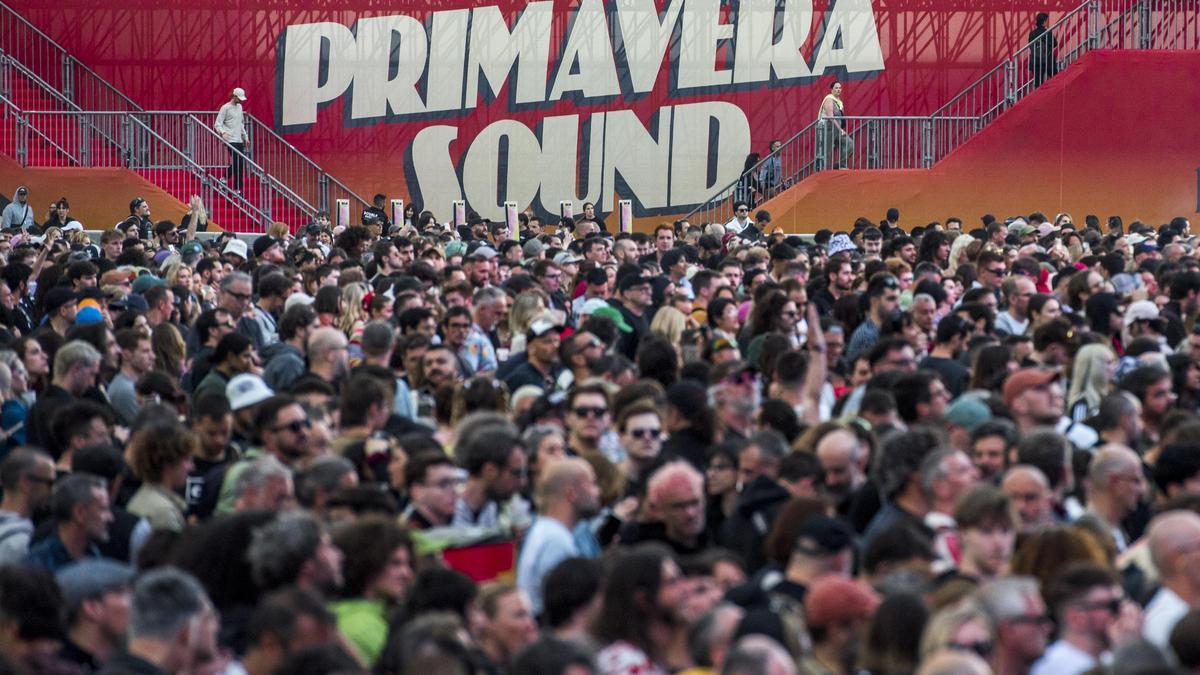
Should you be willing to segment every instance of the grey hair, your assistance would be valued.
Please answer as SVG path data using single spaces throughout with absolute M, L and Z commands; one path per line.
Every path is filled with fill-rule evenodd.
M 53 373 L 55 378 L 64 376 L 73 368 L 77 366 L 91 367 L 99 364 L 102 359 L 100 352 L 89 343 L 79 340 L 72 340 L 61 347 L 55 352 L 53 367 Z
M 991 618 L 994 624 L 1025 615 L 1027 597 L 1039 595 L 1038 583 L 1035 578 L 1027 576 L 1000 577 L 984 584 L 976 593 L 976 599 Z
M 759 448 L 761 459 L 776 464 L 780 463 L 785 455 L 790 451 L 786 438 L 777 431 L 770 429 L 764 429 L 752 435 L 747 444 Z
M 335 455 L 318 457 L 308 466 L 295 475 L 295 492 L 297 501 L 305 508 L 313 508 L 318 491 L 332 492 L 338 488 L 344 476 L 356 473 L 355 465 L 344 457 Z
M 883 445 L 882 452 L 877 453 L 873 460 L 872 477 L 885 497 L 890 499 L 903 490 L 908 483 L 913 473 L 919 472 L 927 456 L 942 444 L 941 437 L 937 431 L 928 427 L 916 426 L 907 431 L 896 433 L 889 436 Z
M 554 436 L 565 439 L 565 435 L 560 427 L 550 424 L 535 424 L 526 429 L 521 438 L 522 445 L 530 454 L 534 453 L 541 444 L 547 437 Z
M 87 473 L 73 473 L 58 481 L 54 486 L 50 501 L 53 514 L 57 522 L 68 522 L 73 519 L 74 509 L 78 506 L 91 504 L 94 498 L 96 489 L 107 493 L 107 485 L 103 478 Z
M 493 286 L 489 286 L 480 289 L 474 293 L 472 300 L 473 306 L 477 308 L 482 305 L 501 301 L 506 294 L 502 289 Z
M 944 460 L 958 452 L 951 448 L 942 448 L 929 453 L 922 463 L 920 470 L 922 492 L 928 497 L 932 495 L 934 482 L 947 476 Z
M 311 515 L 302 511 L 281 513 L 272 521 L 255 530 L 247 554 L 255 583 L 263 590 L 272 590 L 295 582 L 303 565 L 313 557 L 321 543 L 323 532 L 321 524 Z
M 211 603 L 204 589 L 193 576 L 174 567 L 164 567 L 145 572 L 133 585 L 129 623 L 129 636 L 134 639 L 147 637 L 162 640 L 173 640 L 184 627 L 197 615 L 211 609 Z
M 232 288 L 233 284 L 239 282 L 245 282 L 253 285 L 253 278 L 247 273 L 234 271 L 223 276 L 221 281 L 220 288 L 227 291 Z
M 937 303 L 935 299 L 930 295 L 926 293 L 920 293 L 913 296 L 912 305 L 913 307 L 919 302 L 928 302 L 932 304 L 936 307 Z
M 249 488 L 262 489 L 270 480 L 278 478 L 291 479 L 293 475 L 291 469 L 284 465 L 273 455 L 265 455 L 252 461 L 239 473 L 233 486 L 233 493 L 235 500 L 241 498 Z

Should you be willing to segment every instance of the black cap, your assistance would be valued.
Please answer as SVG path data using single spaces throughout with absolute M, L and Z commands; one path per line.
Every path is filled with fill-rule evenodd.
M 794 248 L 786 243 L 778 243 L 771 247 L 770 252 L 770 259 L 774 261 L 777 260 L 793 260 L 797 258 L 797 254 Z
M 673 384 L 666 390 L 666 397 L 668 404 L 690 415 L 694 412 L 705 408 L 708 404 L 707 391 L 703 384 L 694 380 L 684 379 Z
M 56 286 L 46 293 L 44 302 L 45 310 L 48 315 L 52 314 L 65 305 L 71 302 L 78 300 L 78 296 L 74 291 L 67 287 L 63 286 Z
M 253 244 L 253 251 L 255 258 L 259 257 L 273 246 L 280 243 L 280 240 L 268 235 L 262 235 L 255 240 Z
M 814 515 L 804 521 L 797 532 L 795 550 L 810 555 L 822 555 L 836 553 L 853 546 L 854 534 L 848 525 L 838 519 L 823 515 Z
M 319 235 L 321 230 L 320 226 L 315 223 L 310 223 L 306 228 L 306 233 L 310 235 Z

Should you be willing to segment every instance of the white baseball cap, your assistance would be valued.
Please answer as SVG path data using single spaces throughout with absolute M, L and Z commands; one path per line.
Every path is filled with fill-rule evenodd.
M 233 90 L 232 95 L 237 98 L 241 101 L 245 101 L 247 99 L 246 94 L 244 88 L 238 87 Z
M 223 254 L 232 254 L 240 256 L 243 260 L 248 259 L 248 247 L 246 242 L 236 238 L 229 241 L 223 249 Z
M 231 408 L 235 412 L 241 409 L 258 404 L 274 396 L 274 392 L 261 377 L 252 373 L 243 373 L 233 377 L 227 384 L 225 392 Z

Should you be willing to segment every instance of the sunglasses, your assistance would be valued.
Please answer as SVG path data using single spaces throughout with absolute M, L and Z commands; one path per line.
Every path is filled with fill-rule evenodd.
M 653 440 L 659 438 L 661 434 L 661 429 L 655 428 L 646 428 L 644 429 L 631 429 L 629 432 L 632 437 L 638 439 L 646 439 Z
M 302 420 L 298 420 L 285 424 L 274 427 L 273 430 L 277 432 L 285 430 L 289 431 L 293 433 L 298 433 L 302 430 L 311 428 L 311 422 L 308 418 Z
M 992 653 L 994 646 L 990 640 L 981 640 L 968 643 L 952 643 L 948 646 L 955 651 L 972 652 L 980 656 L 981 658 L 988 659 Z
M 605 407 L 599 406 L 579 406 L 572 409 L 573 414 L 579 417 L 587 417 L 589 416 L 597 418 L 603 417 L 609 410 Z

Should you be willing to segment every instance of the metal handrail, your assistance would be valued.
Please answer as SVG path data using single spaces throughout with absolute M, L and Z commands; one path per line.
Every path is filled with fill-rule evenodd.
M 1040 47 L 1036 40 L 1023 46 L 927 116 L 859 116 L 842 118 L 846 135 L 855 145 L 861 140 L 874 141 L 885 130 L 907 125 L 905 132 L 919 131 L 918 148 L 903 148 L 909 158 L 918 158 L 912 166 L 892 167 L 883 162 L 874 162 L 869 149 L 853 168 L 928 168 L 969 140 L 1004 111 L 1033 91 L 1041 81 L 1023 75 L 1019 69 L 1022 64 L 1032 64 L 1034 49 Z M 1152 47 L 1159 26 L 1173 31 L 1171 46 L 1155 48 L 1189 49 L 1200 48 L 1200 28 L 1186 20 L 1191 14 L 1200 14 L 1200 0 L 1160 0 L 1151 5 L 1151 0 L 1087 0 L 1049 26 L 1046 35 L 1066 33 L 1069 38 L 1079 38 L 1079 44 L 1056 56 L 1052 64 L 1055 72 L 1073 63 L 1084 54 L 1099 48 L 1143 49 Z M 722 205 L 732 201 L 739 189 L 756 181 L 764 166 L 785 157 L 803 156 L 810 143 L 818 159 L 803 163 L 782 177 L 781 186 L 785 188 L 822 169 L 818 144 L 833 145 L 828 139 L 821 139 L 819 120 L 810 123 L 754 165 L 689 212 L 685 218 L 692 221 L 699 214 L 718 218 L 706 218 L 704 222 L 725 222 Z M 1178 26 L 1169 22 L 1177 17 L 1184 17 L 1185 44 L 1178 45 Z M 964 112 L 953 110 L 974 95 L 980 105 Z M 1170 18 L 1153 21 L 1153 12 Z
M 307 217 L 312 218 L 315 214 L 315 209 L 288 186 L 281 182 L 250 157 L 240 151 L 231 148 L 231 151 L 241 157 L 248 167 L 255 169 L 267 180 L 269 185 L 293 202 L 295 206 L 305 213 Z M 192 113 L 186 113 L 187 117 L 196 123 L 204 132 L 220 143 L 224 144 L 224 140 L 211 128 Z
M 230 198 L 231 188 L 213 180 L 208 173 L 181 150 L 168 141 L 138 118 L 135 114 L 127 114 L 131 124 L 139 126 L 149 135 L 160 142 L 168 149 L 172 151 L 193 176 L 200 180 L 202 184 L 210 189 L 220 193 L 233 206 L 253 221 L 262 222 L 265 227 L 268 217 L 246 201 L 246 205 L 254 211 L 248 211 L 242 203 Z M 130 169 L 138 169 L 131 163 Z
M 64 66 L 70 68 L 72 72 L 78 71 L 87 75 L 107 93 L 126 103 L 133 110 L 141 110 L 140 106 L 93 70 L 81 62 L 73 56 L 53 39 L 3 2 L 0 2 L 0 13 L 9 19 L 16 21 L 41 39 L 44 45 L 53 51 L 57 52 Z

